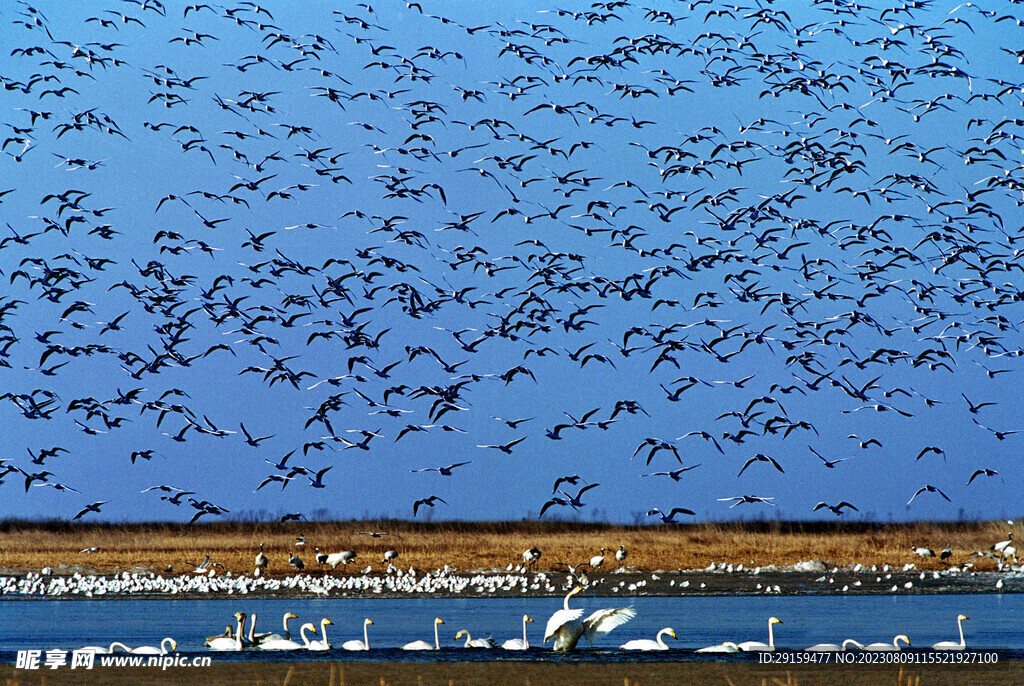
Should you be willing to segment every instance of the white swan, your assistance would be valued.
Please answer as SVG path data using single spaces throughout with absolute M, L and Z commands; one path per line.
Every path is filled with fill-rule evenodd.
M 419 640 L 408 643 L 401 647 L 404 650 L 440 650 L 438 627 L 441 624 L 445 624 L 441 618 L 437 617 L 434 621 L 434 625 L 435 641 L 433 645 L 426 641 Z
M 286 612 L 283 616 L 282 623 L 284 635 L 268 632 L 258 633 L 254 632 L 256 614 L 252 614 L 252 619 L 250 627 L 250 642 L 257 647 L 269 641 L 277 641 L 282 640 L 287 641 L 291 641 L 291 636 L 288 624 L 289 619 L 297 619 L 297 616 L 290 612 Z
M 902 650 L 898 642 L 902 641 L 905 642 L 909 648 L 910 644 L 910 639 L 905 635 L 896 635 L 891 643 L 887 643 L 881 642 L 869 644 L 864 646 L 860 646 L 862 650 L 876 652 L 890 652 Z
M 966 647 L 962 625 L 962 621 L 968 619 L 968 617 L 960 613 L 957 618 L 960 639 L 958 643 L 951 641 L 944 641 L 937 643 L 931 647 L 935 650 L 964 650 Z
M 364 638 L 362 641 L 355 639 L 347 641 L 342 644 L 342 649 L 349 651 L 364 651 L 369 650 L 368 631 L 368 626 L 373 624 L 372 620 L 368 618 L 364 618 Z
M 260 643 L 273 639 L 292 638 L 288 630 L 288 624 L 289 614 L 295 615 L 290 612 L 286 612 L 284 621 L 286 637 L 279 634 L 274 634 L 268 631 L 256 633 L 256 614 L 254 611 L 249 617 L 249 636 L 243 640 L 243 644 L 248 648 L 258 647 Z
M 863 645 L 852 639 L 845 639 L 841 645 L 830 643 L 819 643 L 804 649 L 807 652 L 840 652 L 848 650 L 848 644 L 860 649 L 864 649 Z
M 770 617 L 768 621 L 768 628 L 769 642 L 766 644 L 762 642 L 754 641 L 748 641 L 737 644 L 741 651 L 752 652 L 758 651 L 762 652 L 775 650 L 773 631 L 773 625 L 777 623 L 784 623 L 776 617 Z
M 582 587 L 576 586 L 565 597 L 562 609 L 554 613 L 547 623 L 543 643 L 554 639 L 553 650 L 560 652 L 568 652 L 575 648 L 581 636 L 585 636 L 590 643 L 636 616 L 635 610 L 631 608 L 610 608 L 597 610 L 581 622 L 582 609 L 570 609 L 568 605 L 570 598 L 581 591 Z
M 473 639 L 472 638 L 468 630 L 460 630 L 455 636 L 454 640 L 458 640 L 464 636 L 467 638 L 464 645 L 465 648 L 478 648 L 487 649 L 494 648 L 496 645 L 494 639 L 489 636 L 485 638 Z
M 111 642 L 109 647 L 105 648 L 101 646 L 88 646 L 78 649 L 80 651 L 86 651 L 103 654 L 114 653 L 115 648 L 119 648 L 126 652 L 132 652 L 131 648 L 120 642 Z
M 534 622 L 534 620 L 527 615 L 524 614 L 523 619 L 523 638 L 518 640 L 518 638 L 506 640 L 501 646 L 504 650 L 515 650 L 519 651 L 529 649 L 529 645 L 527 635 L 526 624 Z
M 161 655 L 165 655 L 176 650 L 177 645 L 175 639 L 168 637 L 161 640 L 159 647 L 153 646 L 140 646 L 134 649 L 130 650 L 131 653 L 136 654 Z M 170 644 L 170 650 L 165 646 L 169 642 Z
M 657 650 L 668 650 L 669 646 L 662 639 L 662 635 L 671 635 L 675 640 L 676 636 L 674 630 L 670 627 L 665 627 L 658 632 L 654 640 L 648 639 L 640 639 L 632 640 L 620 646 L 621 649 L 628 650 L 650 651 Z
M 307 650 L 316 651 L 326 651 L 331 649 L 326 630 L 326 626 L 334 623 L 329 618 L 322 618 L 320 625 L 320 632 L 323 640 L 318 641 L 311 641 L 305 646 Z
M 244 624 L 246 619 L 245 613 L 240 612 L 236 612 L 234 616 L 237 622 L 237 626 L 234 635 L 227 635 L 207 638 L 205 645 L 212 650 L 221 651 L 241 651 L 243 648 L 242 637 Z
M 307 622 L 300 627 L 301 644 L 289 639 L 268 640 L 256 646 L 261 650 L 274 651 L 292 650 L 303 649 L 309 649 L 311 643 L 309 637 L 306 636 L 306 631 L 311 630 L 315 636 L 316 630 L 315 624 Z
M 715 645 L 702 648 L 695 651 L 697 653 L 734 653 L 741 652 L 741 650 L 737 644 L 729 641 Z
M 206 637 L 204 642 L 204 646 L 208 646 L 210 642 L 216 639 L 221 638 L 233 638 L 233 632 L 231 626 L 226 626 L 225 630 L 222 634 L 214 635 Z

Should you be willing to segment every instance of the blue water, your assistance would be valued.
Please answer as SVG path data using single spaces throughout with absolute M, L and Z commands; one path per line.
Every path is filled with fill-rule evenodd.
M 174 637 L 181 652 L 202 652 L 204 637 L 222 632 L 236 611 L 258 614 L 257 630 L 279 630 L 283 613 L 291 611 L 300 618 L 290 624 L 296 636 L 301 623 L 332 619 L 327 633 L 333 646 L 362 635 L 363 617 L 370 617 L 370 654 L 331 650 L 330 658 L 441 660 L 486 659 L 564 659 L 611 660 L 656 658 L 617 650 L 617 646 L 634 638 L 652 638 L 661 627 L 672 626 L 679 640 L 666 639 L 677 659 L 697 648 L 726 641 L 767 640 L 767 618 L 774 615 L 784 622 L 775 626 L 775 644 L 781 649 L 800 649 L 819 642 L 839 643 L 850 637 L 862 642 L 891 641 L 894 634 L 908 634 L 914 647 L 926 647 L 941 640 L 957 640 L 956 616 L 961 613 L 971 618 L 964 623 L 968 648 L 997 649 L 1008 657 L 1024 658 L 1024 594 L 984 594 L 974 595 L 865 596 L 855 597 L 805 596 L 798 597 L 586 598 L 572 605 L 590 610 L 632 604 L 638 617 L 599 640 L 594 650 L 577 651 L 572 657 L 558 657 L 540 646 L 545 622 L 561 605 L 560 599 L 359 599 L 89 600 L 5 600 L 0 603 L 0 662 L 12 662 L 15 650 L 71 648 L 121 641 L 130 646 L 155 645 L 165 636 Z M 501 651 L 466 651 L 452 638 L 459 629 L 467 629 L 474 637 L 493 636 L 498 642 L 522 636 L 522 614 L 529 614 L 537 623 L 527 625 L 532 649 L 526 654 Z M 412 654 L 396 648 L 416 639 L 433 641 L 433 620 L 437 615 L 446 622 L 440 627 L 441 653 Z M 284 655 L 249 651 L 240 654 L 218 653 L 217 660 L 282 659 Z M 292 652 L 287 659 L 326 659 L 322 654 Z

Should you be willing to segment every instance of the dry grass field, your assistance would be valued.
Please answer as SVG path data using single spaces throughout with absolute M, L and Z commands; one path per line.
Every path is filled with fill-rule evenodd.
M 187 683 L 214 683 L 224 686 L 345 686 L 349 684 L 370 684 L 382 686 L 487 686 L 498 684 L 521 686 L 560 683 L 594 686 L 648 686 L 652 684 L 699 684 L 709 686 L 925 686 L 1016 686 L 1024 680 L 1024 666 L 1018 661 L 1004 661 L 997 665 L 948 666 L 944 665 L 759 665 L 754 663 L 700 662 L 694 663 L 662 662 L 607 664 L 560 664 L 508 662 L 449 662 L 427 663 L 379 662 L 321 662 L 274 663 L 260 662 L 216 663 L 202 670 L 171 669 L 166 671 L 123 668 L 63 670 L 53 675 L 40 671 L 15 670 L 8 665 L 0 665 L 0 683 L 9 686 L 32 686 L 52 683 L 115 686 L 145 683 L 157 686 L 170 686 Z
M 816 558 L 831 564 L 915 564 L 924 569 L 945 569 L 949 564 L 936 558 L 925 561 L 912 552 L 913 546 L 929 546 L 937 552 L 948 545 L 954 551 L 950 563 L 963 563 L 972 552 L 988 550 L 993 543 L 1005 539 L 1009 526 L 1004 522 L 877 524 L 853 524 L 801 522 L 759 522 L 665 526 L 629 526 L 551 522 L 476 522 L 414 523 L 402 521 L 295 523 L 225 522 L 187 526 L 179 524 L 83 524 L 0 521 L 0 569 L 56 567 L 61 564 L 104 570 L 147 568 L 160 572 L 170 567 L 176 572 L 189 571 L 207 555 L 233 573 L 250 573 L 261 542 L 270 558 L 269 575 L 292 574 L 287 559 L 295 551 L 305 562 L 307 571 L 316 570 L 314 547 L 326 552 L 354 550 L 359 556 L 348 572 L 357 572 L 369 566 L 381 571 L 383 551 L 394 549 L 400 553 L 396 566 L 430 570 L 449 565 L 458 569 L 501 568 L 522 562 L 522 552 L 535 546 L 543 552 L 537 570 L 565 569 L 561 562 L 577 564 L 607 548 L 603 572 L 619 567 L 613 556 L 621 543 L 629 550 L 626 565 L 641 571 L 705 568 L 712 562 L 752 566 L 785 565 Z M 995 568 L 994 561 L 983 558 L 974 560 L 978 570 Z M 306 548 L 298 550 L 294 544 L 299 535 L 305 536 Z M 391 534 L 375 538 L 359 532 L 382 531 Z M 100 548 L 94 553 L 79 552 L 92 547 Z

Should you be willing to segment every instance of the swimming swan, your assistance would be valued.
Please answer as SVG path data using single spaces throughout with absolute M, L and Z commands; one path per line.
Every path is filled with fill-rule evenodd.
M 632 640 L 620 646 L 621 649 L 628 650 L 650 651 L 657 650 L 668 650 L 669 646 L 663 642 L 662 636 L 666 634 L 671 635 L 675 640 L 676 636 L 674 631 L 671 627 L 667 627 L 660 630 L 657 634 L 655 640 L 647 639 L 642 639 Z
M 734 653 L 741 652 L 741 650 L 737 644 L 729 641 L 719 644 L 702 648 L 695 651 L 697 653 Z
M 260 647 L 264 643 L 271 641 L 291 641 L 291 636 L 288 621 L 291 619 L 297 619 L 297 616 L 290 612 L 286 612 L 283 616 L 282 623 L 284 635 L 269 632 L 255 633 L 254 629 L 255 625 L 255 612 L 252 616 L 252 621 L 250 627 L 250 640 L 255 647 Z
M 237 622 L 237 627 L 233 636 L 229 635 L 213 637 L 208 638 L 205 645 L 212 650 L 221 651 L 241 651 L 243 648 L 242 637 L 244 624 L 246 619 L 245 613 L 240 612 L 236 612 L 234 616 Z
M 807 652 L 840 652 L 848 650 L 847 646 L 851 645 L 856 648 L 863 649 L 863 645 L 852 639 L 847 639 L 840 645 L 829 643 L 822 643 L 814 645 L 804 649 Z
M 326 631 L 326 626 L 334 623 L 329 618 L 322 618 L 320 625 L 320 629 L 322 640 L 318 641 L 311 641 L 305 646 L 307 650 L 316 651 L 326 651 L 331 649 L 331 648 Z
M 159 647 L 153 646 L 141 646 L 134 649 L 130 650 L 131 653 L 136 654 L 161 655 L 165 655 L 176 650 L 177 645 L 175 639 L 168 637 L 161 640 Z M 169 642 L 170 644 L 170 650 L 165 646 Z
M 115 648 L 119 648 L 126 652 L 132 652 L 131 648 L 120 642 L 111 642 L 110 647 L 106 648 L 99 646 L 88 646 L 78 649 L 81 651 L 89 651 L 95 653 L 108 654 L 113 653 Z
M 368 633 L 368 626 L 373 624 L 372 620 L 367 617 L 364 621 L 364 638 L 362 641 L 355 639 L 347 641 L 342 644 L 342 649 L 350 651 L 364 651 L 369 650 Z
M 773 625 L 777 623 L 784 623 L 776 617 L 770 617 L 768 621 L 768 629 L 769 641 L 767 644 L 755 641 L 750 641 L 739 643 L 738 646 L 742 651 L 748 652 L 761 651 L 774 651 L 776 648 L 774 644 Z
M 434 625 L 435 641 L 433 645 L 426 641 L 418 640 L 406 644 L 401 648 L 404 650 L 440 650 L 438 628 L 439 625 L 444 623 L 440 617 L 434 619 Z
M 455 636 L 454 640 L 458 640 L 464 636 L 466 637 L 466 641 L 463 647 L 470 648 L 477 648 L 488 649 L 496 647 L 494 639 L 489 636 L 485 638 L 475 639 L 473 640 L 468 630 L 460 630 Z
M 935 650 L 964 650 L 966 647 L 962 625 L 962 621 L 969 618 L 961 613 L 957 618 L 960 639 L 959 643 L 951 641 L 945 641 L 937 643 L 931 647 Z
M 562 609 L 554 613 L 547 623 L 543 643 L 554 639 L 553 650 L 560 652 L 568 652 L 575 648 L 581 636 L 585 636 L 590 643 L 636 616 L 636 611 L 631 608 L 610 608 L 597 610 L 581 622 L 579 618 L 583 615 L 583 609 L 570 609 L 568 605 L 570 598 L 582 590 L 581 586 L 576 586 L 565 597 Z
M 504 650 L 513 650 L 520 651 L 529 649 L 529 645 L 527 637 L 526 624 L 534 622 L 534 620 L 527 615 L 524 614 L 523 619 L 523 638 L 518 640 L 518 638 L 506 640 L 501 646 Z
M 268 640 L 256 646 L 261 650 L 274 651 L 292 650 L 303 649 L 309 649 L 310 645 L 310 639 L 306 635 L 307 630 L 312 631 L 315 636 L 316 628 L 314 624 L 307 622 L 300 627 L 300 635 L 302 644 L 290 639 Z
M 905 635 L 896 635 L 891 643 L 887 643 L 881 642 L 869 644 L 861 647 L 862 650 L 876 652 L 889 652 L 902 650 L 898 642 L 902 641 L 905 642 L 909 648 L 910 644 L 910 639 Z

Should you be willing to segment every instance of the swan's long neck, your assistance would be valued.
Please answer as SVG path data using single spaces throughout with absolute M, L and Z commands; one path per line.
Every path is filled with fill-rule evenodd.
M 769 642 L 769 647 L 774 648 L 773 624 L 775 623 L 769 620 L 768 624 Z
M 661 649 L 665 649 L 669 648 L 663 639 L 663 636 L 669 632 L 668 628 L 660 630 L 656 637 L 656 641 Z
M 130 648 L 124 644 L 120 642 L 112 642 L 109 647 L 108 652 L 113 653 L 115 647 L 120 647 L 126 652 L 131 652 Z
M 286 613 L 283 618 L 284 640 L 291 640 L 291 636 L 290 631 L 288 624 L 289 620 L 292 619 L 291 613 Z
M 858 648 L 863 649 L 863 646 L 864 645 L 853 639 L 847 639 L 842 642 L 842 647 L 845 651 L 847 644 L 850 644 Z
M 249 628 L 248 639 L 249 643 L 255 643 L 255 627 L 257 618 L 257 614 L 254 612 L 250 617 L 250 624 Z
M 303 642 L 304 646 L 308 648 L 310 644 L 310 638 L 306 634 L 306 630 L 313 630 L 315 633 L 315 626 L 310 623 L 305 623 L 300 628 L 300 637 Z
M 322 619 L 321 626 L 321 630 L 323 642 L 325 649 L 329 649 L 330 647 L 328 639 L 326 632 L 327 621 Z
M 364 621 L 364 646 L 366 650 L 369 650 L 368 633 L 368 627 L 369 623 L 366 621 Z
M 162 654 L 166 654 L 171 651 L 165 645 L 169 643 L 173 644 L 174 642 L 172 638 L 166 637 L 161 641 L 160 645 Z
M 958 626 L 960 638 L 960 644 L 961 648 L 966 647 L 964 635 L 962 625 L 962 617 L 958 617 Z
M 524 647 L 528 647 L 527 634 L 527 621 L 526 616 L 524 616 L 523 623 L 523 641 Z
M 435 650 L 440 650 L 439 637 L 438 623 L 436 622 L 434 623 L 435 641 Z
M 468 647 L 467 648 L 471 646 L 472 638 L 469 632 L 465 630 L 466 638 L 465 647 Z
M 245 617 L 244 614 L 239 616 L 237 629 L 235 633 L 235 637 L 236 649 L 240 651 L 243 647 L 242 643 L 242 639 L 244 628 Z
M 563 608 L 565 611 L 569 611 L 569 601 L 572 596 L 579 592 L 579 588 L 576 588 L 571 591 L 565 596 L 563 604 Z

